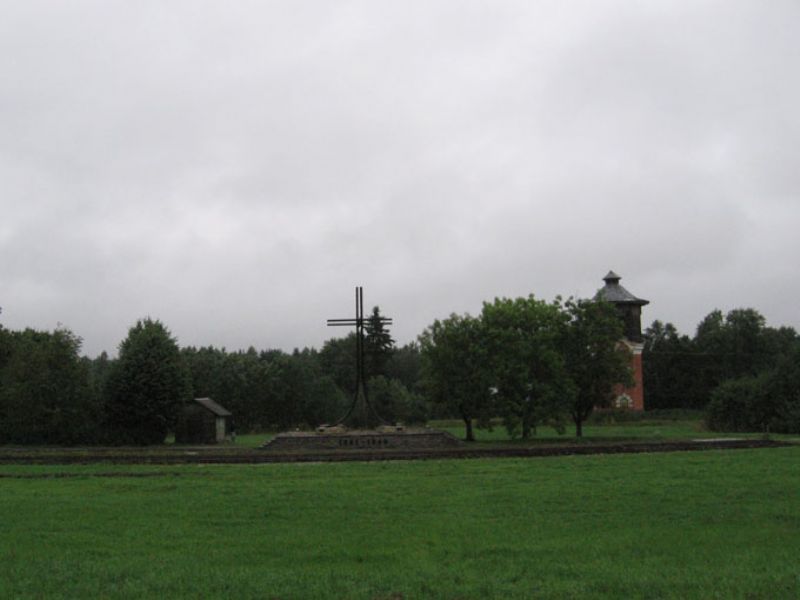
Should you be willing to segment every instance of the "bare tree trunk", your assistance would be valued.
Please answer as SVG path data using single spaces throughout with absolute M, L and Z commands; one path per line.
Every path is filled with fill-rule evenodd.
M 575 418 L 577 419 L 574 419 L 576 427 L 576 437 L 582 437 L 582 426 L 583 420 L 579 418 Z
M 463 418 L 466 428 L 466 432 L 465 441 L 471 442 L 475 441 L 473 430 L 472 418 Z

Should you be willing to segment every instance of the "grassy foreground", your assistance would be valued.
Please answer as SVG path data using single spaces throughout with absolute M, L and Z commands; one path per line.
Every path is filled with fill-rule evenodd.
M 800 446 L 780 449 L 526 459 L 234 466 L 0 466 L 0 598 L 152 597 L 189 598 L 630 598 L 800 598 Z

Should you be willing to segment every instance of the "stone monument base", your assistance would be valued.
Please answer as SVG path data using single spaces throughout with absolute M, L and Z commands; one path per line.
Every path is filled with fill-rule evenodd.
M 393 427 L 384 427 L 371 430 L 361 430 L 334 427 L 321 429 L 315 432 L 290 432 L 280 433 L 260 447 L 266 450 L 278 452 L 332 451 L 397 450 L 441 449 L 458 447 L 463 444 L 458 438 L 444 431 L 425 428 L 406 429 Z

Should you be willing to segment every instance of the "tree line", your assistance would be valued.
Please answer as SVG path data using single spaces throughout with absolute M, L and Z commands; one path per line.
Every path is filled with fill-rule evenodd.
M 41 444 L 160 444 L 174 428 L 181 406 L 193 397 L 211 397 L 234 413 L 235 425 L 240 432 L 305 428 L 335 421 L 346 409 L 355 389 L 355 334 L 327 341 L 320 350 L 306 348 L 288 353 L 275 349 L 235 351 L 212 347 L 180 347 L 164 323 L 149 318 L 138 321 L 119 345 L 118 357 L 113 359 L 104 352 L 94 359 L 80 356 L 81 338 L 64 328 L 49 332 L 31 330 L 11 331 L 0 326 L 0 443 Z M 381 323 L 378 307 L 367 322 L 365 343 L 370 397 L 386 420 L 413 423 L 425 422 L 429 417 L 428 407 L 419 390 L 419 347 L 413 343 L 398 348 Z
M 510 436 L 527 438 L 534 434 L 538 426 L 549 425 L 563 432 L 568 421 L 575 423 L 576 435 L 581 436 L 583 424 L 595 408 L 609 406 L 615 394 L 615 385 L 632 383 L 629 349 L 618 343 L 622 337 L 623 325 L 614 306 L 608 303 L 557 299 L 549 303 L 530 296 L 516 299 L 499 298 L 484 304 L 480 316 L 452 315 L 447 319 L 435 321 L 420 337 L 424 385 L 432 402 L 445 406 L 464 421 L 467 441 L 474 439 L 473 422 L 482 427 L 491 427 L 491 418 L 500 417 Z
M 214 347 L 180 347 L 165 325 L 156 320 L 142 319 L 132 326 L 113 360 L 105 352 L 93 359 L 80 355 L 81 339 L 70 331 L 11 331 L 0 326 L 0 443 L 41 444 L 160 444 L 173 429 L 180 406 L 194 397 L 211 397 L 233 412 L 238 432 L 307 428 L 333 422 L 345 412 L 355 392 L 355 334 L 326 341 L 320 349 L 306 348 L 288 353 L 276 349 L 231 351 Z M 433 322 L 414 342 L 398 347 L 381 323 L 377 306 L 367 321 L 365 346 L 370 400 L 387 421 L 414 424 L 433 418 L 463 419 L 466 439 L 474 439 L 473 427 L 490 427 L 498 418 L 512 436 L 530 437 L 544 424 L 563 432 L 571 422 L 578 436 L 595 407 L 609 407 L 618 384 L 631 384 L 627 349 L 618 343 L 623 329 L 614 307 L 605 303 L 572 300 L 547 302 L 531 297 L 485 302 L 479 316 L 455 315 Z M 738 309 L 725 315 L 715 310 L 701 322 L 694 337 L 681 335 L 673 325 L 656 321 L 645 331 L 644 380 L 647 409 L 682 408 L 706 410 L 709 426 L 722 430 L 800 431 L 800 343 L 793 328 L 767 328 L 763 317 L 753 309 Z
M 705 410 L 708 427 L 722 431 L 800 431 L 800 340 L 792 327 L 768 327 L 764 318 L 755 308 L 734 309 L 725 314 L 716 309 L 710 313 L 698 324 L 694 337 L 681 334 L 673 324 L 656 321 L 646 330 L 643 357 L 645 399 L 647 409 L 678 408 Z
M 276 349 L 235 351 L 212 347 L 180 347 L 165 325 L 157 320 L 140 319 L 119 346 L 118 358 L 111 359 L 105 352 L 93 359 L 80 356 L 81 339 L 64 328 L 52 332 L 0 330 L 0 443 L 113 444 L 149 444 L 162 442 L 173 429 L 181 406 L 194 397 L 211 397 L 231 411 L 239 432 L 307 428 L 334 421 L 343 415 L 356 392 L 355 334 L 326 341 L 320 349 L 306 348 L 288 353 Z M 370 401 L 385 421 L 422 424 L 432 417 L 459 417 L 465 420 L 468 439 L 472 438 L 472 420 L 485 425 L 492 416 L 501 414 L 511 435 L 529 436 L 544 422 L 561 428 L 567 415 L 579 426 L 594 406 L 608 402 L 613 382 L 628 381 L 627 359 L 615 342 L 621 335 L 621 325 L 610 305 L 586 302 L 548 303 L 532 298 L 488 302 L 479 318 L 452 316 L 429 327 L 416 341 L 397 348 L 375 306 L 365 325 L 365 359 Z

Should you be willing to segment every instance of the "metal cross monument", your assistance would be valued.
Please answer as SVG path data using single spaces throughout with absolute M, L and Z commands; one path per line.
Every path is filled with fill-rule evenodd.
M 364 339 L 365 321 L 370 319 L 364 319 L 363 287 L 359 286 L 355 288 L 355 302 L 356 314 L 355 318 L 341 319 L 328 319 L 327 326 L 347 326 L 356 328 L 356 385 L 354 398 L 348 411 L 335 425 L 351 424 L 357 427 L 372 427 L 384 422 L 371 405 L 368 399 L 365 371 L 364 350 Z M 379 317 L 381 325 L 392 325 L 392 318 Z

